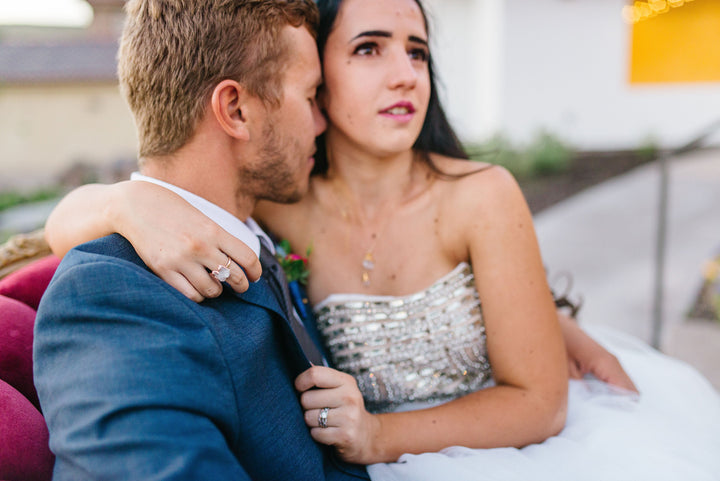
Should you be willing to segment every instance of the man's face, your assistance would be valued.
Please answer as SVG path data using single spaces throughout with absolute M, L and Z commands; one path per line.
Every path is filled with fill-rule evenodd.
M 315 98 L 317 88 L 321 82 L 321 68 L 314 39 L 305 27 L 296 28 L 289 26 L 283 30 L 282 34 L 290 50 L 288 66 L 284 71 L 281 105 L 276 109 L 269 107 L 259 140 L 260 144 L 255 161 L 247 169 L 248 177 L 256 182 L 256 198 L 285 203 L 296 202 L 306 193 L 309 181 L 309 175 L 314 164 L 315 138 L 324 131 L 326 123 L 316 104 Z

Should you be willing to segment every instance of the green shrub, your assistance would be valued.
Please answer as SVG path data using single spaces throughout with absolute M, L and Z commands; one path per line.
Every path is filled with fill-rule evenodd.
M 501 134 L 497 134 L 482 144 L 476 145 L 466 146 L 469 156 L 473 160 L 486 162 L 503 166 L 511 172 L 515 177 L 526 177 L 532 174 L 532 169 L 528 162 L 528 159 L 523 152 L 513 147 L 511 143 L 506 137 Z
M 659 146 L 657 140 L 653 137 L 647 137 L 643 142 L 636 150 L 637 155 L 644 160 L 651 161 L 657 158 L 659 150 Z
M 29 192 L 24 193 L 16 191 L 12 191 L 0 192 L 0 211 L 23 204 L 53 199 L 61 195 L 61 189 L 58 187 L 48 187 Z
M 574 153 L 567 145 L 551 134 L 545 131 L 541 131 L 526 150 L 525 155 L 529 157 L 527 162 L 531 167 L 532 174 L 537 175 L 545 175 L 559 173 L 568 169 L 571 163 Z
M 488 162 L 501 165 L 509 170 L 515 177 L 522 178 L 559 173 L 568 169 L 572 161 L 575 152 L 564 143 L 550 133 L 543 131 L 536 136 L 529 146 L 525 148 L 516 148 L 503 134 L 497 134 L 482 144 L 465 146 L 471 159 Z

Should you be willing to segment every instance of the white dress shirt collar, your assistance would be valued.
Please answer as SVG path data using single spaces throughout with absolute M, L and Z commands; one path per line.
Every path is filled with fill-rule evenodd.
M 169 183 L 141 174 L 138 171 L 131 174 L 131 180 L 149 182 L 167 188 L 180 196 L 194 207 L 200 211 L 226 231 L 240 240 L 251 248 L 259 258 L 260 248 L 260 242 L 259 238 L 262 238 L 264 243 L 273 254 L 275 253 L 273 243 L 269 237 L 254 220 L 250 217 L 244 222 L 239 219 L 224 209 L 209 201 L 197 195 Z

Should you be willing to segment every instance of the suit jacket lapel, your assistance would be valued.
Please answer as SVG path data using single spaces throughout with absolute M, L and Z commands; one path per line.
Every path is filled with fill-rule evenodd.
M 274 291 L 265 278 L 260 278 L 257 282 L 251 283 L 247 291 L 239 294 L 235 293 L 238 297 L 247 302 L 264 308 L 274 312 L 284 319 L 286 318 L 286 312 L 279 300 Z
M 235 295 L 244 301 L 257 306 L 261 307 L 274 313 L 283 334 L 284 340 L 290 352 L 295 360 L 292 367 L 298 368 L 298 374 L 312 366 L 312 364 L 307 358 L 303 351 L 301 346 L 294 333 L 290 324 L 285 310 L 281 303 L 266 279 L 262 278 L 255 283 L 251 283 L 247 291 L 243 293 L 235 293 Z

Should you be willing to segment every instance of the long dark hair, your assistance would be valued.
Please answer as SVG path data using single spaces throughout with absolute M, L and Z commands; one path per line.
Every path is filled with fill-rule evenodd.
M 421 131 L 413 147 L 418 154 L 419 160 L 427 164 L 431 171 L 442 176 L 448 175 L 440 170 L 433 162 L 428 154 L 435 153 L 451 157 L 465 159 L 469 158 L 447 118 L 439 99 L 433 63 L 431 54 L 428 65 L 431 90 L 428 109 Z M 324 54 L 324 50 L 328 37 L 332 30 L 341 5 L 343 0 L 317 0 L 320 17 L 317 38 L 318 50 L 322 61 Z M 315 166 L 312 174 L 324 174 L 328 168 L 325 138 L 324 134 L 317 139 L 317 152 L 315 156 Z M 422 14 L 426 30 L 429 36 L 429 29 L 426 12 L 420 1 L 415 0 Z

